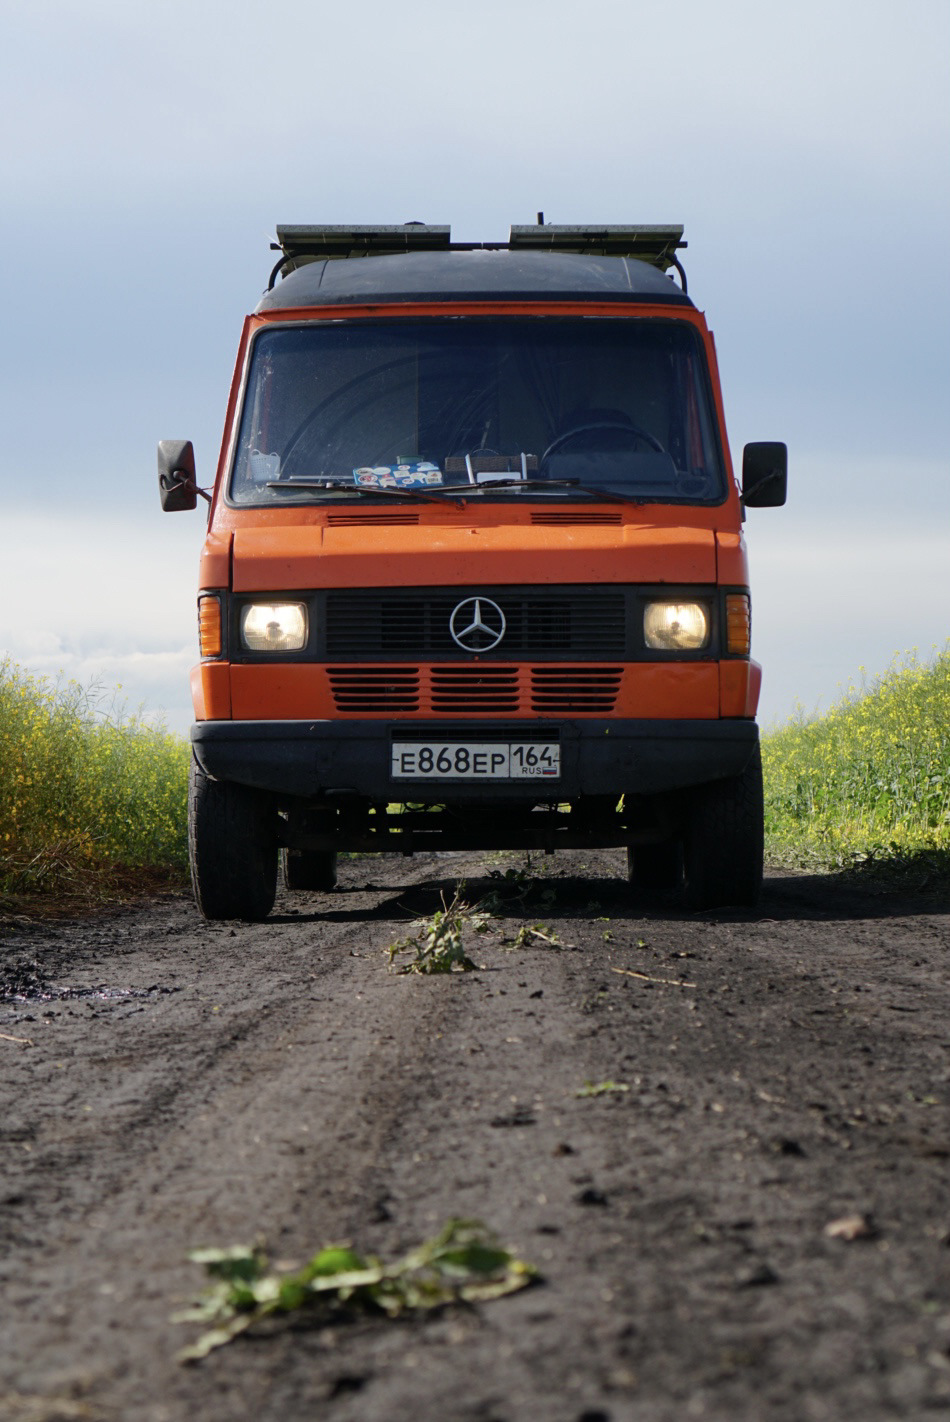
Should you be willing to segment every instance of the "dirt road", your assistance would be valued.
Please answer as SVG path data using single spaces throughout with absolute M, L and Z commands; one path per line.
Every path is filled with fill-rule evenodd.
M 490 876 L 518 862 L 475 855 L 348 861 L 333 895 L 287 896 L 264 925 L 205 925 L 186 899 L 168 899 L 95 920 L 53 926 L 10 922 L 0 931 L 2 1108 L 0 1417 L 35 1422 L 326 1419 L 330 1422 L 627 1422 L 934 1418 L 950 1414 L 950 925 L 942 902 L 874 897 L 824 878 L 772 876 L 759 912 L 685 917 L 630 909 L 618 854 L 541 859 L 535 886 Z M 389 1256 L 435 1232 L 450 1216 L 477 1216 L 541 1270 L 544 1282 L 504 1300 L 409 1320 L 277 1325 L 185 1367 L 174 1356 L 199 1331 L 168 1320 L 203 1284 L 188 1249 L 266 1239 L 273 1257 L 300 1261 L 331 1240 Z M 468 940 L 481 971 L 440 977 L 392 976 L 384 950 L 464 878 L 470 899 L 506 895 L 487 931 Z M 519 927 L 540 922 L 561 941 L 513 947 Z M 630 1088 L 579 1097 L 587 1082 Z

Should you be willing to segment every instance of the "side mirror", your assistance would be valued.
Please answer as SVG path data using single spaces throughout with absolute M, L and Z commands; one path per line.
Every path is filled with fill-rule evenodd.
M 195 476 L 195 461 L 192 441 L 164 440 L 158 443 L 158 480 L 162 509 L 168 512 L 196 509 L 198 492 Z
M 772 507 L 785 505 L 787 490 L 787 446 L 780 442 L 756 442 L 745 445 L 743 453 L 741 500 L 745 507 Z

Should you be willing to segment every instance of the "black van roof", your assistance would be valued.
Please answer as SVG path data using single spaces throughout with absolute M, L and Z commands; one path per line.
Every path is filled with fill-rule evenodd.
M 259 312 L 327 305 L 465 300 L 591 300 L 692 305 L 686 293 L 683 270 L 675 254 L 682 242 L 682 227 L 562 227 L 551 225 L 512 227 L 507 243 L 451 243 L 450 228 L 408 224 L 400 227 L 278 227 L 278 248 L 282 254 L 272 273 L 270 285 L 257 307 Z M 682 286 L 664 274 L 670 266 L 679 270 Z

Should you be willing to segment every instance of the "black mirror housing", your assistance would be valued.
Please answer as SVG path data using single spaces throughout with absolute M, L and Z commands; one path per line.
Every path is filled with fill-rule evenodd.
M 196 486 L 194 449 L 191 441 L 173 440 L 163 440 L 158 443 L 158 479 L 162 509 L 167 512 L 192 510 L 196 508 L 198 491 Z
M 743 452 L 741 500 L 746 507 L 777 507 L 785 504 L 787 492 L 787 445 L 780 442 L 754 442 L 746 445 Z

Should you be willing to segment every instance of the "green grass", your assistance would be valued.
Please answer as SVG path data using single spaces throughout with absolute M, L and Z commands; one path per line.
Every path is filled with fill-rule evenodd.
M 0 895 L 9 902 L 36 895 L 90 903 L 159 877 L 181 877 L 187 864 L 186 803 L 189 750 L 184 740 L 110 705 L 104 706 L 102 696 L 73 682 L 56 685 L 32 675 L 9 658 L 0 661 Z
M 924 665 L 912 654 L 895 661 L 885 674 L 868 686 L 850 689 L 827 714 L 810 719 L 801 716 L 763 737 L 768 853 L 773 862 L 816 867 L 852 867 L 871 864 L 920 864 L 945 873 L 950 865 L 950 650 L 949 646 Z

